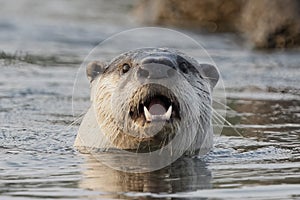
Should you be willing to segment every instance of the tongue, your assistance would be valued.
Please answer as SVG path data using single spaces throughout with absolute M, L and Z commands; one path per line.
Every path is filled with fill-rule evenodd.
M 149 109 L 148 107 L 150 113 L 153 115 L 162 115 L 166 113 L 166 108 L 164 107 L 164 103 L 160 100 L 157 98 L 156 98 L 152 100 L 149 105 Z

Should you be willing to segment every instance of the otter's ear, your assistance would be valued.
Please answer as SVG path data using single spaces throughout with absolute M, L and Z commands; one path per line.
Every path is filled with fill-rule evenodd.
M 215 66 L 208 64 L 200 64 L 200 66 L 203 72 L 205 77 L 203 77 L 208 79 L 212 89 L 217 83 L 219 79 L 219 72 Z
M 104 62 L 96 61 L 94 61 L 92 62 L 87 65 L 86 72 L 88 78 L 90 82 L 91 83 L 95 78 L 103 73 L 106 67 L 106 63 Z

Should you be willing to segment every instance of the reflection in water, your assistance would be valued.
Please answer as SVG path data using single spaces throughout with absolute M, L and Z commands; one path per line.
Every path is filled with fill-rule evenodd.
M 81 188 L 109 193 L 106 196 L 116 198 L 116 194 L 122 194 L 130 192 L 139 193 L 139 192 L 156 194 L 160 193 L 164 193 L 168 194 L 172 193 L 185 192 L 211 188 L 211 180 L 212 178 L 210 170 L 207 168 L 207 164 L 202 160 L 198 158 L 181 158 L 169 166 L 157 171 L 146 173 L 128 173 L 111 169 L 92 157 L 91 155 L 85 154 L 86 161 L 83 165 L 84 169 L 84 177 L 79 185 Z
M 300 104 L 299 97 L 296 96 L 295 99 L 281 100 L 283 99 L 264 100 L 246 99 L 248 98 L 240 99 L 234 99 L 229 101 L 229 105 L 236 113 L 230 113 L 228 119 L 241 133 L 243 137 L 255 137 L 259 141 L 272 143 L 273 145 L 278 146 L 282 148 L 292 148 L 300 144 L 300 120 L 299 116 L 300 110 Z M 222 134 L 229 136 L 233 133 L 231 128 L 225 128 Z
M 282 100 L 275 100 L 271 101 L 267 100 L 251 100 L 243 99 L 232 101 L 230 106 L 237 112 L 243 114 L 240 117 L 240 121 L 235 121 L 235 125 L 237 122 L 240 124 L 248 124 L 269 126 L 270 128 L 277 123 L 277 127 L 281 124 L 283 128 L 285 124 L 291 124 L 300 125 L 300 119 L 298 115 L 300 105 L 299 100 L 290 100 L 286 101 Z

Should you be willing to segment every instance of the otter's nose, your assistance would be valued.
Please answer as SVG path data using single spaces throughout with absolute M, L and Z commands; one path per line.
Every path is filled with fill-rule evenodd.
M 171 62 L 173 61 L 169 59 L 164 57 L 147 57 L 149 58 L 145 58 L 141 61 L 141 65 L 137 71 L 137 74 L 138 78 L 157 79 L 168 78 L 174 75 L 175 71 L 175 63 Z

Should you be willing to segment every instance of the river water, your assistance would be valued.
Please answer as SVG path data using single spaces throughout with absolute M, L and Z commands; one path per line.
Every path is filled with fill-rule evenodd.
M 104 39 L 115 33 L 138 26 L 131 11 L 134 1 L 76 1 L 58 0 L 41 2 L 37 0 L 5 1 L 1 0 L 0 15 L 0 135 L 0 199 L 7 199 L 229 199 L 300 199 L 300 72 L 299 68 L 300 50 L 252 51 L 244 47 L 240 39 L 233 35 L 223 34 L 209 35 L 184 31 L 203 45 L 218 66 L 224 81 L 227 98 L 227 119 L 232 125 L 226 125 L 221 134 L 216 136 L 213 150 L 205 157 L 183 157 L 168 167 L 157 171 L 141 174 L 127 173 L 113 170 L 94 160 L 92 156 L 80 153 L 73 148 L 73 144 L 82 114 L 90 103 L 87 80 L 82 79 L 83 92 L 73 92 L 74 80 L 80 76 L 85 77 L 79 69 L 82 62 L 92 48 Z M 107 55 L 113 54 L 114 48 L 107 52 Z

